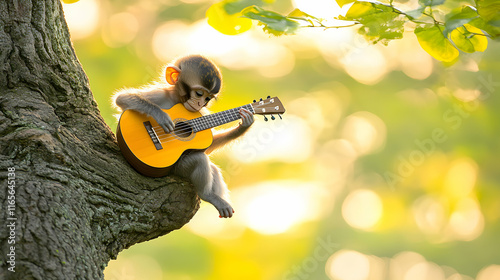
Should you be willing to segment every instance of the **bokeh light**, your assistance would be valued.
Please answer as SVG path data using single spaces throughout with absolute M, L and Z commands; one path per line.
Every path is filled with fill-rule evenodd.
M 262 234 L 270 235 L 283 233 L 295 226 L 308 221 L 320 219 L 325 213 L 325 209 L 329 209 L 327 192 L 320 186 L 316 183 L 308 182 L 284 181 L 279 181 L 275 182 L 270 182 L 238 189 L 232 193 L 236 209 L 240 209 L 239 212 L 246 226 Z
M 373 191 L 365 189 L 359 189 L 351 192 L 344 201 L 342 207 L 342 215 L 348 224 L 353 227 L 361 229 L 370 229 L 374 227 L 380 219 L 383 213 L 383 206 L 380 197 Z
M 448 196 L 455 198 L 460 198 L 467 197 L 473 190 L 476 183 L 477 177 L 477 166 L 473 160 L 467 159 L 460 159 L 453 162 L 446 175 L 444 185 L 445 191 Z
M 453 213 L 451 214 L 449 223 L 450 227 L 451 233 L 453 237 L 459 240 L 464 240 L 469 241 L 474 239 L 480 236 L 483 231 L 484 227 L 484 218 L 482 213 L 476 200 L 469 198 L 464 198 L 458 202 L 455 208 Z
M 137 34 L 139 30 L 139 23 L 136 17 L 131 13 L 123 12 L 112 15 L 109 19 L 103 30 L 102 34 L 103 40 L 109 47 L 119 47 L 125 45 L 129 43 L 134 39 Z
M 149 256 L 145 255 L 135 255 L 130 257 L 124 258 L 119 261 L 112 261 L 109 263 L 104 275 L 106 280 L 115 280 L 138 279 L 160 280 L 164 279 L 163 274 L 161 267 L 157 261 Z
M 433 263 L 429 262 L 419 262 L 419 263 L 412 265 L 407 271 L 404 275 L 404 280 L 415 280 L 426 279 L 441 280 L 445 280 L 445 276 L 443 270 L 437 265 Z
M 265 123 L 260 116 L 242 139 L 211 156 L 214 163 L 220 166 L 230 189 L 235 215 L 232 219 L 220 219 L 215 208 L 204 202 L 195 216 L 186 226 L 154 241 L 132 246 L 106 269 L 106 279 L 282 279 L 292 278 L 315 279 L 424 280 L 500 280 L 499 254 L 495 247 L 500 211 L 497 166 L 498 101 L 498 43 L 492 42 L 484 53 L 468 54 L 451 66 L 436 62 L 421 48 L 412 32 L 405 33 L 403 39 L 390 42 L 388 46 L 374 45 L 358 34 L 357 27 L 333 29 L 311 28 L 300 29 L 295 36 L 274 37 L 264 33 L 257 24 L 249 31 L 237 36 L 222 35 L 207 24 L 205 13 L 212 1 L 203 0 L 117 1 L 81 0 L 64 8 L 77 54 L 89 78 L 92 89 L 104 117 L 112 129 L 117 126 L 109 101 L 112 91 L 125 87 L 140 87 L 163 75 L 157 71 L 179 56 L 196 53 L 208 56 L 221 68 L 225 76 L 223 94 L 211 110 L 226 110 L 265 95 L 279 96 L 287 110 L 282 119 Z M 267 7 L 285 14 L 296 8 L 325 19 L 325 24 L 338 24 L 332 18 L 347 11 L 349 4 L 340 9 L 334 0 L 294 0 L 287 2 L 275 1 Z M 431 138 L 435 129 L 444 131 L 446 142 L 433 142 L 429 152 L 416 144 Z M 330 240 L 336 244 L 335 249 L 319 257 L 314 253 L 325 244 L 317 240 Z M 405 10 L 418 9 L 419 0 L 394 2 Z M 409 155 L 422 152 L 421 161 L 411 163 Z M 399 178 L 394 185 L 387 180 L 387 172 Z
M 477 276 L 476 280 L 493 280 L 500 279 L 500 265 L 491 265 L 482 269 Z
M 283 121 L 270 123 L 271 124 L 258 122 L 254 125 L 253 129 L 247 133 L 245 138 L 232 146 L 231 155 L 235 160 L 246 163 L 258 162 L 272 160 L 279 160 L 287 162 L 301 162 L 309 158 L 312 152 L 314 145 L 311 128 L 303 119 L 288 114 Z M 301 149 L 296 149 L 296 147 L 301 147 Z
M 327 264 L 327 273 L 330 279 L 339 280 L 367 280 L 370 274 L 370 262 L 367 256 L 361 253 L 355 251 L 349 250 L 341 250 L 332 255 Z
M 100 8 L 99 3 L 95 0 L 84 0 L 86 1 L 81 1 L 71 4 L 63 4 L 64 14 L 69 27 L 72 39 L 75 40 L 83 39 L 91 35 L 95 32 L 98 26 L 100 18 Z
M 436 197 L 427 195 L 416 200 L 413 206 L 413 212 L 417 225 L 422 232 L 432 235 L 436 235 L 441 233 L 445 225 L 447 219 L 446 206 Z
M 344 138 L 351 142 L 359 154 L 364 154 L 369 153 L 378 149 L 385 143 L 386 127 L 383 121 L 375 115 L 369 112 L 357 112 L 347 117 L 342 132 Z
M 340 61 L 348 74 L 359 82 L 365 84 L 372 85 L 377 83 L 382 80 L 389 70 L 388 64 L 385 57 L 382 52 L 378 48 L 380 47 L 371 45 L 363 48 L 353 50 L 343 57 Z

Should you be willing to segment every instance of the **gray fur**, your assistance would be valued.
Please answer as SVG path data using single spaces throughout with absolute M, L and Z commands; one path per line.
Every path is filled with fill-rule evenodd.
M 212 204 L 218 210 L 220 217 L 228 218 L 233 216 L 233 209 L 228 202 L 228 189 L 219 168 L 211 162 L 205 151 L 189 151 L 184 153 L 174 166 L 172 173 L 190 180 L 194 186 L 200 198 Z M 148 115 L 152 117 L 163 127 L 166 132 L 172 131 L 174 126 L 168 114 L 160 109 L 169 109 L 176 104 L 181 103 L 182 98 L 179 92 L 179 87 L 173 86 L 166 88 L 156 84 L 147 88 L 137 89 L 125 89 L 118 92 L 115 96 L 115 104 L 123 111 L 128 109 L 137 111 Z M 185 70 L 188 73 L 198 73 L 206 70 L 216 74 L 220 79 L 220 72 L 212 63 L 206 63 L 203 69 L 189 69 L 189 64 L 183 64 L 179 81 L 189 85 L 191 88 L 202 85 L 199 84 L 200 77 L 185 78 L 182 74 Z M 224 146 L 230 141 L 242 135 L 249 125 L 242 128 L 238 128 L 218 134 L 214 135 L 214 148 Z M 186 59 L 204 59 L 199 57 L 195 56 Z M 206 152 L 210 153 L 213 149 L 209 148 Z M 219 83 L 217 91 L 221 88 Z M 192 92 L 189 96 L 195 95 Z M 203 107 L 200 112 L 204 111 Z M 251 120 L 253 123 L 253 116 Z

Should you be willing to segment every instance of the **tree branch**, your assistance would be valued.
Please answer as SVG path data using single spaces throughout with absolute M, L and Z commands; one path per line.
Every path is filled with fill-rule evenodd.
M 59 0 L 29 1 L 6 0 L 0 2 L 0 183 L 1 220 L 0 235 L 0 279 L 103 279 L 102 272 L 109 260 L 115 258 L 120 251 L 137 243 L 156 238 L 181 227 L 191 219 L 199 207 L 199 199 L 189 183 L 179 178 L 170 177 L 157 179 L 144 177 L 135 172 L 126 162 L 119 151 L 114 135 L 101 117 L 89 87 L 88 79 L 77 59 L 71 43 Z M 7 175 L 8 168 L 15 168 L 14 230 L 7 228 L 9 199 L 8 183 L 12 178 Z M 15 273 L 8 270 L 12 265 L 8 256 L 12 245 L 15 249 Z M 15 237 L 15 244 L 7 244 L 12 233 Z

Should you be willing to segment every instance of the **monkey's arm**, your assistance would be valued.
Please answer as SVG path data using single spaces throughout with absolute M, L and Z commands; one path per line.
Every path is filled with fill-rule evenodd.
M 240 109 L 240 114 L 242 119 L 242 123 L 238 126 L 232 129 L 226 130 L 215 134 L 213 138 L 213 142 L 211 146 L 204 152 L 207 154 L 209 154 L 215 150 L 219 149 L 227 144 L 231 141 L 241 136 L 248 131 L 249 127 L 253 124 L 254 120 L 252 113 L 245 109 Z
M 173 103 L 168 100 L 165 90 L 159 89 L 145 92 L 133 91 L 131 92 L 123 91 L 117 94 L 115 100 L 116 105 L 124 111 L 130 109 L 146 114 L 154 118 L 158 123 L 167 133 L 174 130 L 174 125 L 169 115 L 162 110 L 159 104 L 164 105 L 168 103 Z

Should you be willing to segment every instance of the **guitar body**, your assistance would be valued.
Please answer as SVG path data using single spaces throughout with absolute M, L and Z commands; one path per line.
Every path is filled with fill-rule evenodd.
M 185 151 L 192 150 L 202 150 L 207 148 L 213 143 L 213 135 L 210 129 L 194 132 L 186 125 L 185 121 L 203 116 L 198 112 L 190 112 L 181 104 L 176 104 L 170 109 L 164 110 L 171 118 L 176 126 L 176 130 L 172 133 L 166 134 L 153 118 L 141 113 L 131 110 L 127 110 L 121 115 L 117 130 L 117 137 L 118 143 L 123 154 L 129 163 L 141 174 L 152 177 L 161 177 L 167 175 L 171 167 L 182 155 Z M 155 144 L 155 140 L 159 140 Z

